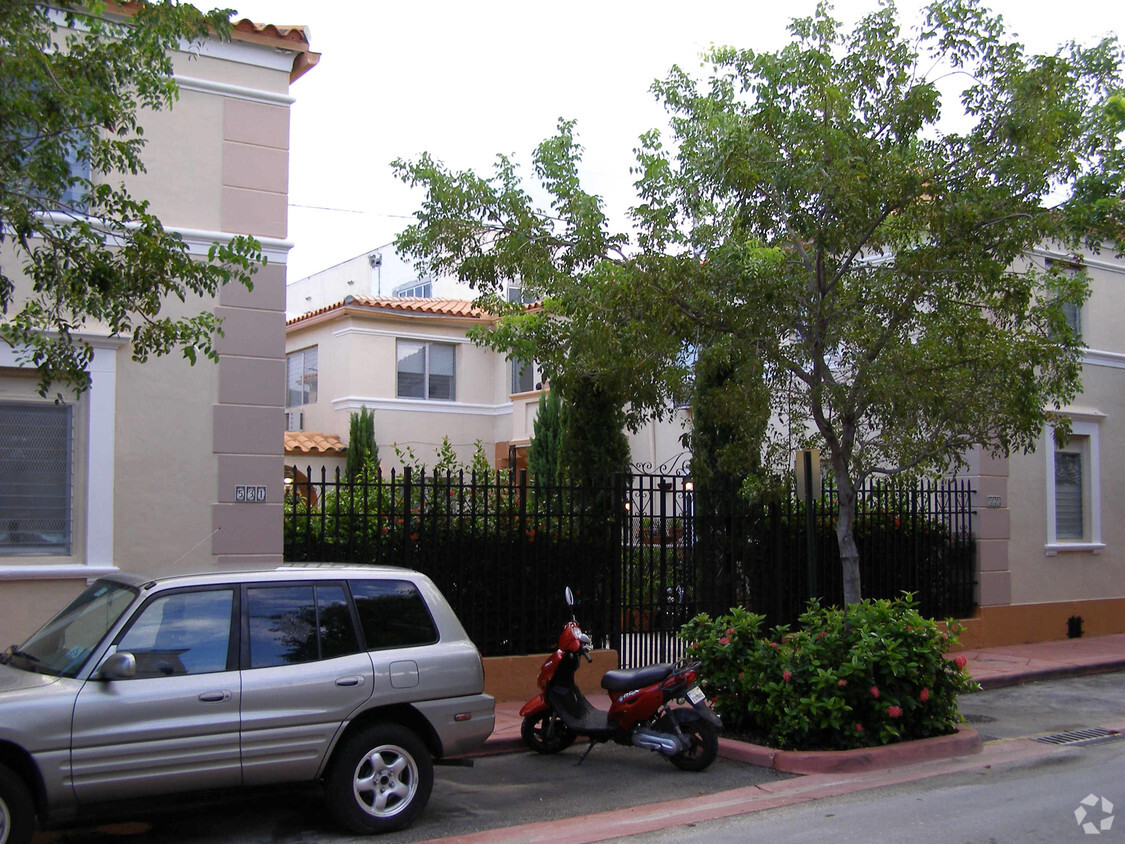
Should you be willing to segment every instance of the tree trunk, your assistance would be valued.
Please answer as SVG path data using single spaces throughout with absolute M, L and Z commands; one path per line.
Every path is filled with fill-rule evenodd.
M 851 605 L 859 602 L 862 598 L 861 580 L 859 566 L 859 553 L 855 538 L 856 492 L 850 477 L 840 472 L 837 477 L 837 486 L 839 501 L 839 511 L 836 530 L 842 570 L 844 605 Z

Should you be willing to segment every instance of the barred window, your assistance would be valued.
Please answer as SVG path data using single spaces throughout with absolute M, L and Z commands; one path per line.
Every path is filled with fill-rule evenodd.
M 72 540 L 72 510 L 73 406 L 40 402 L 6 402 L 0 402 L 0 475 L 4 480 L 0 485 L 0 555 L 70 555 Z

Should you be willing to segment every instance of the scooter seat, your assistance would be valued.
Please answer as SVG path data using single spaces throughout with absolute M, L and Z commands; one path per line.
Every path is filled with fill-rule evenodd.
M 611 670 L 606 672 L 601 681 L 602 689 L 613 692 L 635 690 L 662 681 L 672 673 L 672 665 L 668 663 L 660 663 L 637 669 Z

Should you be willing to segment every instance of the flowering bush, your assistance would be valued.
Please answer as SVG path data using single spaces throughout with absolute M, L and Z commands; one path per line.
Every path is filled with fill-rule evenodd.
M 964 671 L 964 660 L 947 660 L 943 653 L 955 644 L 959 627 L 950 621 L 947 632 L 920 614 L 910 595 L 898 600 L 867 600 L 843 610 L 810 604 L 794 633 L 781 626 L 761 636 L 762 616 L 737 608 L 716 620 L 703 613 L 687 623 L 679 634 L 689 642 L 688 655 L 703 662 L 703 682 L 727 728 L 736 733 L 762 733 L 770 745 L 786 749 L 844 749 L 885 744 L 952 733 L 961 720 L 957 707 L 957 695 L 978 689 Z

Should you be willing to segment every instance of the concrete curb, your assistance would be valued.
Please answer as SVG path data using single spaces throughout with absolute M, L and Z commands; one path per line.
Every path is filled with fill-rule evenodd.
M 1125 659 L 1079 665 L 1067 665 L 1037 669 L 1026 669 L 1015 673 L 982 677 L 976 681 L 982 689 L 1004 688 L 1038 681 L 1060 679 L 1121 671 L 1125 671 Z
M 875 747 L 838 751 L 787 751 L 721 738 L 719 744 L 719 755 L 723 758 L 795 774 L 859 773 L 981 753 L 983 743 L 977 731 L 961 725 L 954 734 Z

